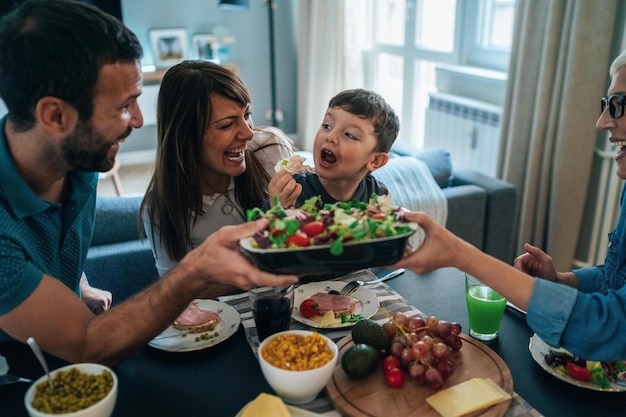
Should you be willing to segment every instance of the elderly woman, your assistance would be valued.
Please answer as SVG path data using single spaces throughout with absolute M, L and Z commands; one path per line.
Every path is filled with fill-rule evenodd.
M 557 272 L 550 256 L 529 244 L 524 245 L 527 252 L 515 259 L 515 268 L 485 254 L 438 225 L 425 215 L 418 213 L 407 214 L 406 219 L 419 223 L 426 233 L 423 245 L 411 252 L 393 267 L 407 267 L 418 274 L 446 266 L 454 266 L 476 277 L 503 295 L 514 304 L 527 310 L 527 323 L 545 342 L 552 346 L 565 348 L 582 358 L 605 361 L 626 360 L 626 269 L 626 189 L 622 194 L 621 211 L 616 227 L 609 235 L 609 244 L 604 265 L 580 269 L 570 272 Z M 626 118 L 623 113 L 626 102 L 626 50 L 613 61 L 610 69 L 611 83 L 606 97 L 601 98 L 602 111 L 596 124 L 598 128 L 609 131 L 611 143 L 619 149 L 615 157 L 618 178 L 626 179 Z

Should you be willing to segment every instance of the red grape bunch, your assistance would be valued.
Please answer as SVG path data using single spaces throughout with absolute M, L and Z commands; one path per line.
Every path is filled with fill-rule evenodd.
M 451 352 L 460 350 L 462 346 L 462 341 L 460 337 L 461 327 L 459 323 L 440 320 L 436 316 L 431 316 L 426 319 L 419 317 L 409 317 L 399 312 L 393 315 L 389 322 L 383 324 L 383 329 L 391 341 L 390 355 L 397 358 L 401 367 L 407 370 L 410 377 L 419 384 L 423 384 L 433 389 L 439 389 L 443 384 L 454 372 L 454 363 L 448 358 Z

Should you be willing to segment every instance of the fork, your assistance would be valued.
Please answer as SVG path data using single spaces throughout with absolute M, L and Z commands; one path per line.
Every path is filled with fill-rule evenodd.
M 355 292 L 362 284 L 359 280 L 355 280 L 348 283 L 340 290 L 339 294 L 342 295 L 347 296 Z
M 16 383 L 21 382 L 27 383 L 31 383 L 33 381 L 30 379 L 24 378 L 14 375 L 10 374 L 6 374 L 4 375 L 0 375 L 0 385 L 4 385 Z

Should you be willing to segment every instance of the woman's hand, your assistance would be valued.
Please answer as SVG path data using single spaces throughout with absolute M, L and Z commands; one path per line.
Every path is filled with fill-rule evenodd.
M 417 223 L 424 230 L 425 234 L 424 240 L 419 247 L 413 250 L 408 249 L 404 257 L 394 265 L 387 267 L 393 269 L 403 267 L 409 269 L 417 274 L 426 273 L 438 268 L 450 266 L 456 266 L 462 253 L 462 246 L 466 244 L 459 238 L 437 223 L 424 213 L 412 212 L 407 212 L 403 214 L 406 221 Z
M 278 196 L 281 206 L 285 208 L 295 205 L 296 201 L 302 190 L 302 186 L 296 182 L 291 173 L 288 170 L 284 169 L 278 172 L 273 176 L 268 185 L 268 191 L 270 198 L 270 204 L 272 208 L 274 205 L 274 196 Z
M 518 256 L 514 261 L 514 267 L 519 270 L 533 277 L 539 277 L 551 281 L 557 281 L 558 276 L 551 256 L 547 255 L 544 251 L 527 243 L 523 246 L 527 253 Z

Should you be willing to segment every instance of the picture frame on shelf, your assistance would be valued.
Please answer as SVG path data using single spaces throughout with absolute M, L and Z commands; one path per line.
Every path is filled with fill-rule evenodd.
M 208 60 L 214 62 L 219 63 L 219 58 L 218 53 L 220 46 L 220 40 L 218 36 L 211 34 L 194 34 L 192 38 L 192 44 L 198 59 Z
M 156 68 L 167 68 L 180 62 L 188 57 L 188 36 L 186 28 L 170 28 L 168 29 L 150 29 L 149 34 L 150 40 Z

